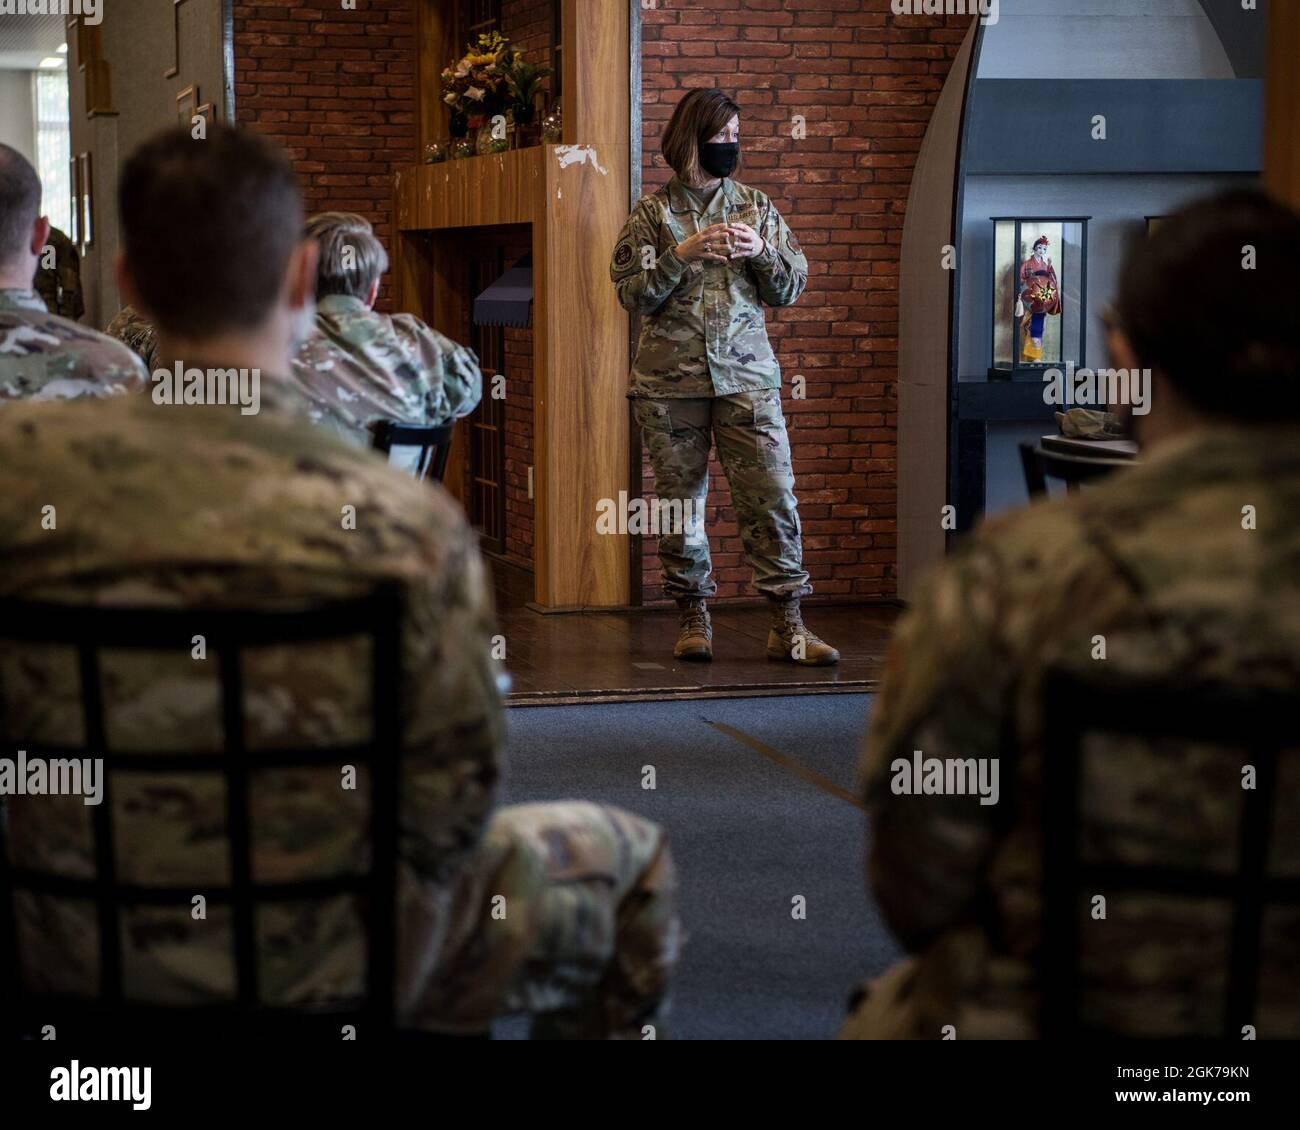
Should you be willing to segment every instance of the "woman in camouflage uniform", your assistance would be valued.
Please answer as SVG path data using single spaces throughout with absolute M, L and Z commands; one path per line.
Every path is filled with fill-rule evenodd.
M 766 646 L 769 657 L 810 665 L 836 664 L 839 653 L 805 629 L 799 599 L 812 591 L 804 568 L 790 448 L 780 402 L 780 368 L 766 335 L 763 307 L 793 305 L 805 288 L 808 264 L 798 241 L 766 194 L 730 179 L 739 159 L 739 107 L 719 90 L 694 89 L 681 98 L 664 133 L 660 148 L 675 174 L 666 186 L 640 200 L 617 241 L 610 270 L 622 306 L 643 316 L 629 395 L 654 469 L 661 512 L 695 515 L 658 537 L 666 590 L 683 612 L 675 658 L 706 661 L 712 659 L 711 626 L 705 600 L 717 591 L 702 523 L 710 450 L 714 443 L 726 474 L 755 585 L 772 601 L 773 619 Z

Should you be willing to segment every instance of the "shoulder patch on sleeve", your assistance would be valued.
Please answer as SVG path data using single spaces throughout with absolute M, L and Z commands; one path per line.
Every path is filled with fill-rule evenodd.
M 631 238 L 626 238 L 620 242 L 615 252 L 614 259 L 615 265 L 620 268 L 627 266 L 632 260 L 634 256 L 634 252 Z

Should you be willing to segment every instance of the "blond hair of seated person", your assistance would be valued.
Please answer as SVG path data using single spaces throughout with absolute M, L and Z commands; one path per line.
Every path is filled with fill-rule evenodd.
M 477 358 L 471 349 L 457 344 L 410 313 L 385 314 L 373 309 L 389 259 L 367 220 L 355 213 L 325 212 L 309 218 L 304 231 L 318 246 L 315 331 L 302 342 L 293 358 L 291 376 L 308 401 L 312 421 L 366 445 L 370 442 L 369 426 L 380 419 L 432 426 L 447 424 L 472 412 L 482 396 L 482 378 Z

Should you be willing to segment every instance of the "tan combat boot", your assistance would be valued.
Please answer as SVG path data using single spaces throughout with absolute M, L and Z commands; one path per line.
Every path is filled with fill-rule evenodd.
M 838 651 L 824 642 L 804 626 L 802 619 L 799 599 L 772 602 L 772 622 L 767 642 L 767 654 L 770 659 L 789 661 L 806 666 L 828 666 L 837 664 L 840 657 Z
M 674 658 L 687 661 L 708 662 L 713 658 L 711 620 L 704 598 L 688 598 L 678 602 L 681 613 L 681 624 L 679 636 L 674 649 Z

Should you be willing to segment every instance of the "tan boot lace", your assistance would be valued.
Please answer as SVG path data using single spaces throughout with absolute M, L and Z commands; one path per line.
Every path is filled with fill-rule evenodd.
M 802 620 L 801 611 L 783 607 L 781 627 L 777 630 L 784 640 L 792 647 L 796 640 L 801 638 L 804 642 L 805 652 L 811 645 L 819 645 L 826 646 L 823 641 L 806 627 Z
M 693 604 L 686 607 L 683 611 L 681 622 L 682 631 L 696 635 L 709 636 L 711 628 L 710 619 L 706 607 L 702 604 Z

